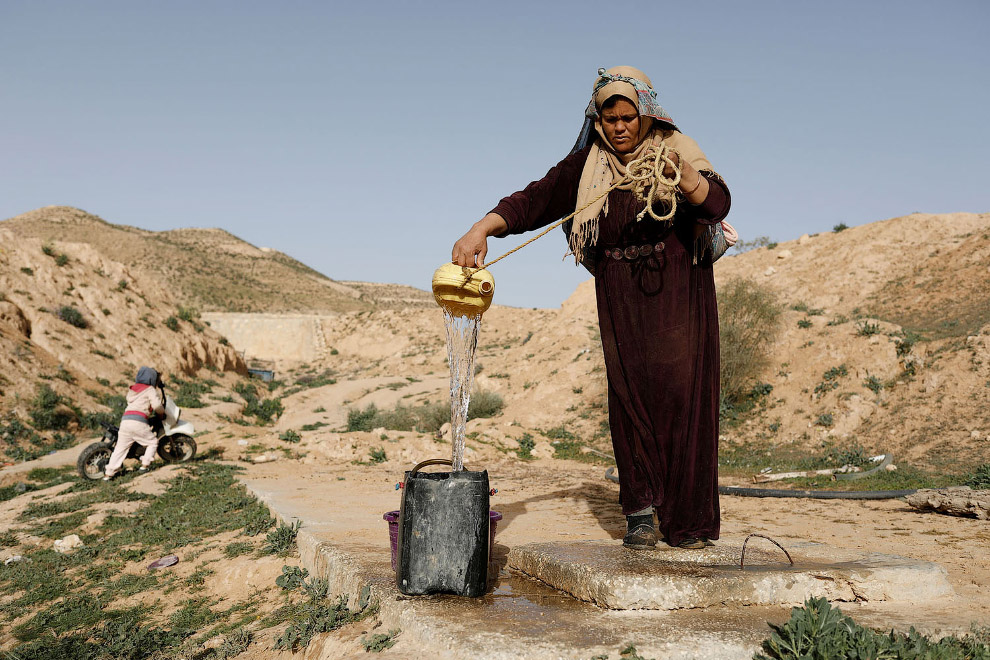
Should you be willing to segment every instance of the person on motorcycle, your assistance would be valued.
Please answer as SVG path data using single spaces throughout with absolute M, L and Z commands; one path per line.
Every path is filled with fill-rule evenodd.
M 134 384 L 130 386 L 126 396 L 126 407 L 121 420 L 117 442 L 105 470 L 104 482 L 111 480 L 122 466 L 130 448 L 136 442 L 146 448 L 141 458 L 140 472 L 147 472 L 154 458 L 158 444 L 158 439 L 152 427 L 152 416 L 164 414 L 164 390 L 159 372 L 152 368 L 143 366 L 138 369 Z

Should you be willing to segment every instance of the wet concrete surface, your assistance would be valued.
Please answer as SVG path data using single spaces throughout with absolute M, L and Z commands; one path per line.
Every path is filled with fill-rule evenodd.
M 630 550 L 610 542 L 586 541 L 529 544 L 511 549 L 507 565 L 577 597 L 608 609 L 667 609 L 700 608 L 726 604 L 757 605 L 798 605 L 810 596 L 845 602 L 915 600 L 950 597 L 953 593 L 945 570 L 937 564 L 890 555 L 842 550 L 815 543 L 793 544 L 789 549 L 794 565 L 778 550 L 747 548 L 745 568 L 739 568 L 743 539 L 724 539 L 714 546 L 696 551 L 662 547 L 652 551 Z
M 382 512 L 396 509 L 396 494 L 388 477 L 362 485 L 303 468 L 291 478 L 241 477 L 247 487 L 283 521 L 303 521 L 297 539 L 302 565 L 329 581 L 332 593 L 349 596 L 353 605 L 366 585 L 380 606 L 378 617 L 384 630 L 401 629 L 402 646 L 411 657 L 452 658 L 591 658 L 602 653 L 614 657 L 630 643 L 645 657 L 750 659 L 770 632 L 768 622 L 783 623 L 808 594 L 809 585 L 841 583 L 844 610 L 886 626 L 885 613 L 892 612 L 909 624 L 917 621 L 918 609 L 891 610 L 889 601 L 861 603 L 883 585 L 864 587 L 854 579 L 859 595 L 842 580 L 825 576 L 825 572 L 853 576 L 890 569 L 904 573 L 891 584 L 910 580 L 938 585 L 939 566 L 929 564 L 932 573 L 913 574 L 887 555 L 864 555 L 813 544 L 786 545 L 797 564 L 792 568 L 778 549 L 753 542 L 747 547 L 745 572 L 738 568 L 742 539 L 723 538 L 714 547 L 695 551 L 665 549 L 645 553 L 625 549 L 614 539 L 527 544 L 517 530 L 499 524 L 493 551 L 489 593 L 477 599 L 445 595 L 405 596 L 396 589 Z M 626 582 L 622 598 L 657 599 L 657 593 L 676 600 L 674 607 L 658 609 L 609 609 L 608 578 Z M 787 598 L 776 597 L 765 604 L 751 596 L 755 586 L 768 584 L 777 590 L 790 589 Z M 351 499 L 359 489 L 361 506 L 338 506 L 336 497 L 346 490 Z M 555 577 L 526 564 L 543 563 L 565 573 Z M 578 584 L 589 593 L 574 597 Z M 657 590 L 657 580 L 668 583 Z M 694 600 L 684 600 L 689 590 Z

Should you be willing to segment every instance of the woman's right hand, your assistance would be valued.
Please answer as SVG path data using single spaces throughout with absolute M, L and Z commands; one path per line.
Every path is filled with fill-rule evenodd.
M 463 267 L 475 267 L 482 268 L 485 264 L 485 258 L 488 252 L 487 237 L 504 233 L 508 228 L 506 221 L 496 213 L 490 213 L 473 225 L 470 230 L 455 243 L 452 250 L 452 262 Z

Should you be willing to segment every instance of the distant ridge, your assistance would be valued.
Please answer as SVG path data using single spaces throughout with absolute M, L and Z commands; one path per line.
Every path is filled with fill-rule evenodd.
M 339 283 L 277 250 L 257 247 L 220 228 L 188 228 L 159 232 L 110 223 L 97 216 L 73 207 L 51 205 L 0 222 L 0 226 L 18 235 L 50 242 L 83 243 L 131 268 L 152 276 L 168 287 L 182 304 L 207 312 L 336 313 L 432 304 L 432 296 L 427 292 L 405 286 L 355 282 Z

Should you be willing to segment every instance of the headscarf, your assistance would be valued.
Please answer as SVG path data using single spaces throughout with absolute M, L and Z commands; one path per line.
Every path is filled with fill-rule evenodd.
M 650 79 L 641 71 L 633 67 L 621 66 L 605 70 L 600 68 L 593 89 L 592 97 L 585 114 L 585 122 L 572 153 L 593 142 L 580 178 L 575 208 L 581 208 L 625 176 L 627 163 L 644 155 L 648 148 L 665 144 L 699 170 L 713 171 L 712 165 L 694 140 L 680 133 L 670 116 L 659 103 Z M 635 150 L 627 154 L 618 154 L 608 141 L 602 128 L 600 111 L 604 102 L 614 96 L 621 96 L 635 105 L 641 117 L 639 142 Z M 569 229 L 569 246 L 577 262 L 582 262 L 584 249 L 597 243 L 599 232 L 599 218 L 608 215 L 607 195 L 592 203 L 575 216 Z M 618 189 L 630 189 L 633 182 L 627 182 Z M 592 128 L 598 136 L 592 136 Z
M 158 386 L 160 382 L 160 375 L 155 369 L 145 366 L 139 368 L 134 383 L 152 386 Z

